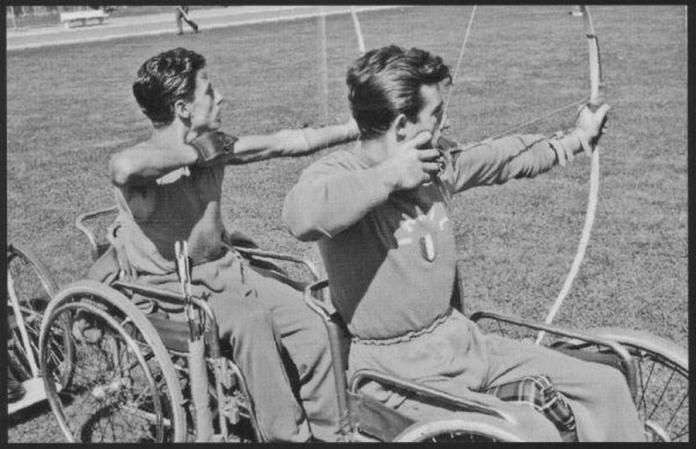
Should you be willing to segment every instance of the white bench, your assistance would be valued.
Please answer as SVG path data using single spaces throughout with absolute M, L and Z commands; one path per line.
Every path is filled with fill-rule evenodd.
M 102 24 L 105 19 L 109 17 L 107 13 L 102 9 L 95 10 L 86 10 L 67 12 L 60 12 L 60 21 L 64 24 L 66 28 L 70 28 L 70 25 L 76 22 L 81 22 L 81 25 L 86 25 L 89 20 L 98 20 L 98 24 Z

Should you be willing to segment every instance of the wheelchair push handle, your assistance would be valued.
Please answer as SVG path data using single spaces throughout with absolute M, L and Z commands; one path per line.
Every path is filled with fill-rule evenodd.
M 233 245 L 229 245 L 245 257 L 255 257 L 279 260 L 290 262 L 305 266 L 310 273 L 313 281 L 317 281 L 320 277 L 319 272 L 315 265 L 312 262 L 290 254 L 274 252 L 245 246 Z
M 116 206 L 107 208 L 81 214 L 76 217 L 75 222 L 75 227 L 86 236 L 90 244 L 90 248 L 92 259 L 95 260 L 99 257 L 99 242 L 98 242 L 94 231 L 87 226 L 87 222 L 100 217 L 110 215 L 115 215 L 118 211 Z

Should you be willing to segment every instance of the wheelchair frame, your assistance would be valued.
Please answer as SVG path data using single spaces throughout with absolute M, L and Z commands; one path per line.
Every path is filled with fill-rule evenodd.
M 533 433 L 517 424 L 511 416 L 486 404 L 468 398 L 456 396 L 406 380 L 371 370 L 359 370 L 348 380 L 346 374 L 345 347 L 341 344 L 346 332 L 325 290 L 329 287 L 327 279 L 319 280 L 316 268 L 310 262 L 294 256 L 251 248 L 236 248 L 247 257 L 286 261 L 306 266 L 314 281 L 305 287 L 303 296 L 305 304 L 321 317 L 326 326 L 336 382 L 337 398 L 340 414 L 340 441 L 419 441 L 430 438 L 434 440 L 440 435 L 477 435 L 504 441 L 533 441 Z M 621 332 L 617 335 L 581 332 L 550 325 L 535 323 L 491 312 L 477 312 L 471 316 L 472 321 L 488 319 L 528 329 L 541 330 L 571 342 L 577 348 L 592 346 L 616 356 L 631 392 L 635 398 L 641 386 L 641 379 L 634 363 L 634 355 L 621 344 Z M 361 385 L 369 380 L 406 391 L 423 399 L 463 410 L 452 420 L 438 420 L 430 422 L 418 422 L 360 392 Z M 205 300 L 193 297 L 194 305 L 204 313 L 209 326 L 206 330 L 207 363 L 213 366 L 213 381 L 219 405 L 223 401 L 221 385 L 222 378 L 231 374 L 223 372 L 226 365 L 239 381 L 239 386 L 249 405 L 248 416 L 256 441 L 263 441 L 243 375 L 236 365 L 221 354 L 215 317 Z M 183 306 L 185 298 L 181 294 L 113 279 L 109 286 L 120 294 L 129 292 Z M 156 327 L 162 346 L 179 356 L 186 355 L 180 339 L 182 330 L 187 330 L 185 322 L 167 328 L 157 320 L 170 321 L 138 312 Z M 98 242 L 94 234 L 84 223 L 89 219 L 113 214 L 117 208 L 109 208 L 79 215 L 75 224 L 88 238 L 92 259 L 96 260 L 109 246 Z M 218 439 L 228 439 L 227 416 L 218 410 Z M 672 360 L 676 357 L 688 378 L 688 367 L 685 356 L 672 350 Z M 74 292 L 87 285 L 83 281 L 70 285 Z M 42 343 L 47 324 L 45 320 L 42 329 Z M 633 348 L 643 349 L 641 345 L 633 341 Z M 179 431 L 175 441 L 183 440 L 182 435 Z M 48 395 L 52 408 L 57 404 Z M 56 311 L 50 304 L 50 315 Z M 660 346 L 652 351 L 660 353 Z M 64 427 L 68 439 L 73 440 Z M 65 297 L 59 294 L 57 300 Z
M 39 367 L 39 348 L 40 326 L 44 311 L 58 289 L 54 280 L 47 268 L 29 247 L 17 242 L 9 242 L 7 249 L 7 273 L 8 331 L 8 369 L 14 372 L 24 391 L 23 397 L 16 401 L 7 404 L 7 414 L 11 415 L 47 398 L 41 386 L 41 373 Z M 72 359 L 72 346 L 70 341 L 62 342 L 51 341 L 52 363 L 63 363 L 59 378 L 52 380 L 58 383 L 57 389 L 69 385 L 70 364 Z M 27 282 L 31 282 L 39 291 L 32 290 L 27 297 L 23 296 L 28 292 L 22 290 Z M 61 322 L 59 326 L 66 328 L 69 323 Z M 29 279 L 24 278 L 28 275 Z

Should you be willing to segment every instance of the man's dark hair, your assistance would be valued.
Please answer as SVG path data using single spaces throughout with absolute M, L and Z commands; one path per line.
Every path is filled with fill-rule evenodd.
M 406 50 L 395 45 L 392 45 L 369 51 L 356 60 L 348 69 L 346 81 L 349 91 L 348 96 L 352 113 L 358 125 L 362 139 L 369 139 L 383 134 L 398 115 L 402 113 L 411 121 L 415 121 L 423 105 L 423 100 L 420 93 L 421 86 L 439 83 L 446 79 L 451 82 L 449 67 L 443 63 L 442 58 L 416 48 Z
M 196 73 L 204 67 L 206 62 L 204 57 L 196 52 L 181 48 L 176 48 L 161 53 L 145 61 L 139 69 L 132 89 L 137 102 L 143 112 L 153 123 L 155 127 L 165 126 L 171 124 L 175 116 L 174 104 L 177 100 L 182 99 L 189 101 L 193 100 L 196 83 Z

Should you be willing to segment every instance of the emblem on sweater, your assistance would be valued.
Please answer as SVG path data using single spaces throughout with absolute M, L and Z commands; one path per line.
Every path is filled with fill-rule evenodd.
M 423 258 L 429 262 L 433 262 L 436 256 L 435 247 L 433 241 L 432 234 L 427 234 L 419 239 L 421 254 Z
M 432 262 L 437 258 L 436 241 L 436 232 L 443 231 L 445 223 L 450 220 L 445 216 L 437 220 L 436 217 L 435 207 L 431 208 L 428 214 L 424 214 L 420 208 L 416 205 L 416 210 L 417 214 L 416 218 L 412 218 L 403 212 L 400 227 L 408 235 L 398 239 L 399 246 L 405 246 L 413 244 L 417 242 L 419 246 L 421 256 L 428 262 Z M 427 231 L 435 231 L 435 233 Z

